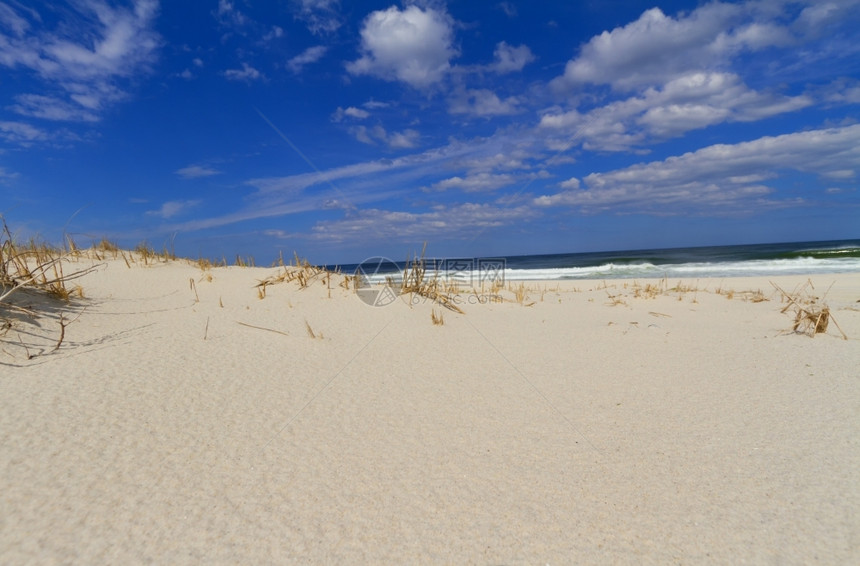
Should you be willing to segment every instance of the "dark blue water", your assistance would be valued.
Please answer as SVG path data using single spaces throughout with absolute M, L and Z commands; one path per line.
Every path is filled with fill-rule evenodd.
M 669 277 L 717 277 L 860 272 L 860 240 L 825 241 L 640 250 L 477 258 L 426 258 L 428 272 L 438 271 L 443 275 L 454 270 L 481 269 L 502 267 L 507 280 L 535 280 Z M 404 262 L 382 262 L 377 265 L 377 273 L 393 273 L 404 268 Z M 343 272 L 353 273 L 359 264 L 339 266 Z

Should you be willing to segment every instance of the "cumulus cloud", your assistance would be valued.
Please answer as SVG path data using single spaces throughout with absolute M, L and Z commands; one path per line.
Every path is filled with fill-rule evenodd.
M 44 29 L 44 22 L 36 10 L 2 4 L 0 15 L 0 66 L 28 69 L 41 79 L 48 94 L 35 92 L 18 95 L 11 109 L 20 114 L 51 120 L 76 121 L 96 121 L 104 109 L 127 96 L 119 85 L 121 79 L 129 79 L 149 70 L 156 57 L 162 39 L 153 29 L 158 7 L 157 0 L 138 0 L 130 7 L 120 7 L 93 0 L 84 0 L 74 4 L 79 18 L 75 26 L 65 26 L 55 31 Z M 66 95 L 57 94 L 58 89 Z
M 187 179 L 211 176 L 220 174 L 221 172 L 212 168 L 198 165 L 191 165 L 175 171 L 176 174 Z
M 287 66 L 292 72 L 297 74 L 301 72 L 306 65 L 315 63 L 323 57 L 327 51 L 327 47 L 319 45 L 308 48 L 298 55 L 292 58 L 287 62 Z
M 391 81 L 401 81 L 417 89 L 424 89 L 442 80 L 450 68 L 450 60 L 459 54 L 453 44 L 453 27 L 451 19 L 446 13 L 430 7 L 424 8 L 412 5 L 402 10 L 394 6 L 387 9 L 373 12 L 364 20 L 361 31 L 361 44 L 362 56 L 357 60 L 347 64 L 347 71 L 354 75 L 370 75 Z
M 785 169 L 820 175 L 825 178 L 847 178 L 849 170 L 845 166 L 860 167 L 860 124 L 848 127 L 800 132 L 735 144 L 718 144 L 664 160 L 641 164 L 605 173 L 592 173 L 584 178 L 586 189 L 571 186 L 568 190 L 536 198 L 534 203 L 540 206 L 575 206 L 593 210 L 606 209 L 664 213 L 670 204 L 676 212 L 692 209 L 706 210 L 714 207 L 727 208 L 748 206 L 750 202 L 765 205 L 779 205 L 780 201 L 766 201 L 765 197 L 775 190 L 761 182 L 769 178 L 775 178 Z
M 764 16 L 757 11 L 757 3 L 737 4 L 711 2 L 678 17 L 667 16 L 658 7 L 647 10 L 635 21 L 594 37 L 582 47 L 578 56 L 567 63 L 564 75 L 554 81 L 554 86 L 561 91 L 584 84 L 608 84 L 618 90 L 627 90 L 642 86 L 663 84 L 678 76 L 697 70 L 715 70 L 725 66 L 728 60 L 742 51 L 756 51 L 769 47 L 790 45 L 796 41 L 789 28 L 779 21 L 753 20 Z

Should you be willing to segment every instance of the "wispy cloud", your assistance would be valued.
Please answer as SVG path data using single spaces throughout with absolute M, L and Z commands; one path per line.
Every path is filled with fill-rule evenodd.
M 320 61 L 327 51 L 327 47 L 321 45 L 307 48 L 300 54 L 292 58 L 287 62 L 287 66 L 293 73 L 298 74 L 303 70 L 305 66 Z
M 19 114 L 57 121 L 96 121 L 108 106 L 127 97 L 127 93 L 118 85 L 122 79 L 130 79 L 149 70 L 156 57 L 161 40 L 153 27 L 159 4 L 154 0 L 137 0 L 132 7 L 117 7 L 95 0 L 82 0 L 73 5 L 77 10 L 74 24 L 53 30 L 46 29 L 43 20 L 36 11 L 2 4 L 0 18 L 6 31 L 0 31 L 0 65 L 12 68 L 26 68 L 43 81 L 45 93 L 20 93 L 15 97 L 16 103 L 8 108 Z
M 516 178 L 510 174 L 492 174 L 484 172 L 465 176 L 465 177 L 456 176 L 444 179 L 431 185 L 431 190 L 442 191 L 453 189 L 458 189 L 467 192 L 490 191 L 503 187 L 508 186 L 516 182 Z
M 265 77 L 260 71 L 243 62 L 241 69 L 229 69 L 223 72 L 223 75 L 229 80 L 250 82 L 264 79 Z
M 15 172 L 7 171 L 4 167 L 0 167 L 0 183 L 4 183 L 16 178 L 20 175 Z
M 163 203 L 161 207 L 157 210 L 147 211 L 147 215 L 159 217 L 163 219 L 169 219 L 179 215 L 185 212 L 189 209 L 199 205 L 201 201 L 197 200 L 187 200 L 183 201 L 170 201 Z
M 714 145 L 675 157 L 607 172 L 589 174 L 583 180 L 586 188 L 579 188 L 579 182 L 570 182 L 568 190 L 538 197 L 534 201 L 537 206 L 571 206 L 593 211 L 606 209 L 658 213 L 680 213 L 693 209 L 702 212 L 717 212 L 721 209 L 742 208 L 748 211 L 754 206 L 780 204 L 762 200 L 777 189 L 761 181 L 778 178 L 780 171 L 791 170 L 839 179 L 853 178 L 855 169 L 845 169 L 846 163 L 860 170 L 860 124 L 847 127 L 801 132 L 772 137 L 768 136 L 744 143 Z
M 46 132 L 27 123 L 11 121 L 2 121 L 0 124 L 0 137 L 10 143 L 27 147 L 34 143 L 48 140 L 50 136 Z
M 381 143 L 389 147 L 398 149 L 411 148 L 415 147 L 418 143 L 420 136 L 419 131 L 412 129 L 408 129 L 398 132 L 389 132 L 383 127 L 379 125 L 372 127 L 361 125 L 350 127 L 350 133 L 359 141 L 366 144 L 373 145 Z
M 526 206 L 512 207 L 502 207 L 490 204 L 464 203 L 450 206 L 439 206 L 428 212 L 413 212 L 373 209 L 367 209 L 340 220 L 318 222 L 307 237 L 310 239 L 332 243 L 355 241 L 373 243 L 409 240 L 466 238 L 477 230 L 484 230 L 506 226 L 539 216 L 539 212 Z
M 774 93 L 759 93 L 748 88 L 736 74 L 694 72 L 673 79 L 660 88 L 647 88 L 639 95 L 605 104 L 585 113 L 575 109 L 560 113 L 550 112 L 541 117 L 540 128 L 567 133 L 575 132 L 587 148 L 623 152 L 652 138 L 665 138 L 679 136 L 689 131 L 726 122 L 746 122 L 759 120 L 779 114 L 798 110 L 812 104 L 812 99 L 805 95 L 790 97 Z
M 369 111 L 355 107 L 348 107 L 345 109 L 341 107 L 338 107 L 331 117 L 333 122 L 340 122 L 347 118 L 350 118 L 358 120 L 362 120 L 367 118 L 371 115 Z
M 187 179 L 198 178 L 212 176 L 220 174 L 221 172 L 215 169 L 209 167 L 197 165 L 192 165 L 179 169 L 175 173 L 180 176 Z
M 339 0 L 292 0 L 296 10 L 296 18 L 304 22 L 309 31 L 315 35 L 324 35 L 333 33 L 341 27 L 342 23 L 342 18 L 340 14 L 340 4 Z

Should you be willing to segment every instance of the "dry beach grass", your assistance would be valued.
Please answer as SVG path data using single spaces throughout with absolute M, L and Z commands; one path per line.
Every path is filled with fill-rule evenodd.
M 735 563 L 852 563 L 860 560 L 860 445 L 860 346 L 860 274 L 767 279 L 521 282 L 475 289 L 445 281 L 412 263 L 393 304 L 373 308 L 358 299 L 352 275 L 329 272 L 300 259 L 264 268 L 179 259 L 144 245 L 129 252 L 103 241 L 92 248 L 4 245 L 0 345 L 0 563 L 236 563 Z M 826 307 L 832 325 L 797 326 L 799 313 L 823 313 Z

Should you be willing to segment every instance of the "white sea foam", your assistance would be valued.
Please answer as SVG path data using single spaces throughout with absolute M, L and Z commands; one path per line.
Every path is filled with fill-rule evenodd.
M 509 280 L 545 280 L 568 279 L 622 278 L 699 277 L 730 277 L 855 272 L 860 271 L 860 258 L 833 258 L 827 259 L 805 258 L 794 259 L 754 260 L 727 262 L 697 262 L 677 264 L 655 265 L 651 263 L 619 264 L 609 263 L 591 267 L 552 268 L 548 269 L 507 269 L 504 276 Z
M 860 272 L 860 257 L 842 257 L 838 253 L 822 257 L 802 257 L 775 259 L 747 260 L 654 264 L 646 261 L 635 263 L 606 263 L 594 266 L 518 268 L 508 266 L 501 272 L 481 273 L 477 271 L 437 272 L 428 269 L 426 277 L 430 278 L 437 276 L 451 281 L 455 280 L 465 285 L 480 285 L 482 276 L 486 281 L 503 274 L 506 281 L 644 278 L 703 278 L 818 274 L 831 273 Z M 400 283 L 400 274 L 385 274 L 367 273 L 365 282 L 374 284 L 385 283 L 389 277 L 397 287 Z

